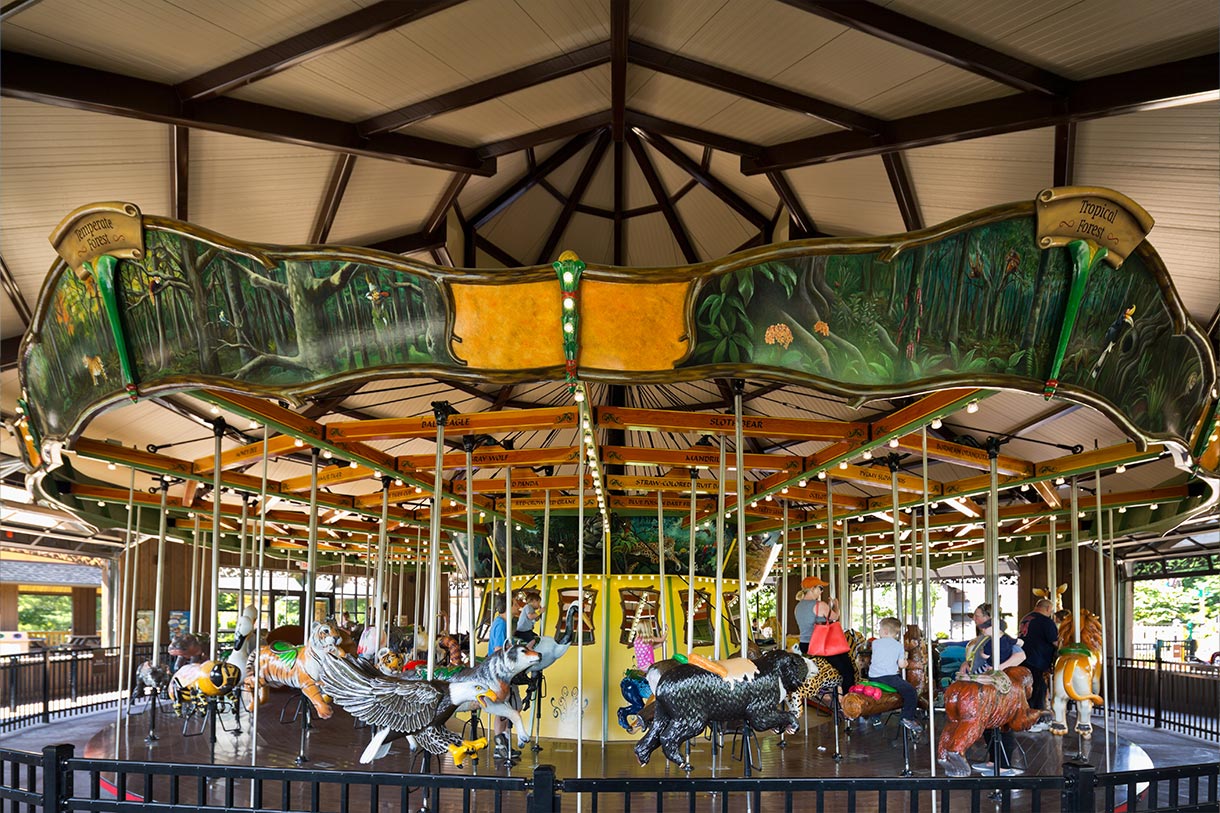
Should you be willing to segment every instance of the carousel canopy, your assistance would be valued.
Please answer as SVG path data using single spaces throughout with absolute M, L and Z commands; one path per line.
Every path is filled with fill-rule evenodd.
M 161 476 L 171 476 L 172 531 L 186 533 L 195 512 L 212 519 L 213 421 L 222 418 L 222 529 L 236 532 L 244 493 L 260 492 L 263 426 L 270 426 L 270 537 L 278 552 L 304 546 L 312 448 L 319 448 L 322 543 L 331 555 L 362 552 L 381 515 L 383 478 L 389 479 L 392 544 L 409 558 L 427 533 L 436 449 L 433 402 L 446 402 L 460 415 L 447 433 L 440 508 L 445 535 L 464 533 L 468 501 L 480 525 L 505 516 L 529 538 L 550 492 L 557 515 L 576 511 L 581 422 L 590 421 L 610 518 L 656 518 L 658 494 L 679 535 L 689 520 L 689 470 L 698 470 L 696 526 L 714 534 L 718 444 L 728 444 L 728 510 L 745 503 L 748 533 L 760 549 L 775 539 L 788 504 L 794 562 L 822 555 L 827 520 L 844 521 L 858 551 L 908 543 L 913 505 L 923 501 L 921 426 L 928 425 L 934 549 L 974 556 L 982 539 L 987 439 L 1002 439 L 999 507 L 1006 552 L 1040 550 L 1054 514 L 1061 534 L 1071 523 L 1067 478 L 1102 471 L 1102 505 L 1120 533 L 1215 526 L 1210 485 L 1189 476 L 1214 380 L 1214 360 L 1176 375 L 1165 357 L 1172 336 L 1214 345 L 1220 292 L 1220 146 L 1215 4 L 1119 2 L 1107 11 L 1105 37 L 1080 36 L 1096 24 L 1073 2 L 1013 8 L 973 4 L 740 2 L 698 9 L 675 3 L 298 3 L 233 12 L 232 6 L 114 3 L 101 19 L 87 5 L 47 0 L 12 8 L 3 21 L 0 133 L 3 375 L 0 408 L 14 431 L 0 451 L 34 465 L 20 420 L 37 414 L 39 435 L 66 443 L 66 463 L 38 480 L 35 493 L 101 530 L 124 525 L 131 464 L 140 501 Z M 699 333 L 682 376 L 585 375 L 586 402 L 576 413 L 558 342 L 533 374 L 494 366 L 503 349 L 551 341 L 535 330 L 482 336 L 470 325 L 427 323 L 408 344 L 385 337 L 424 314 L 475 312 L 506 323 L 543 306 L 527 297 L 431 303 L 408 286 L 408 274 L 475 295 L 450 266 L 485 268 L 486 281 L 563 286 L 549 267 L 496 275 L 491 269 L 550 263 L 566 248 L 588 264 L 581 315 L 596 320 L 595 288 L 621 280 L 608 266 L 691 269 L 651 275 L 703 292 L 687 316 Z M 1036 387 L 988 375 L 1046 379 L 1062 317 L 1023 310 L 1047 274 L 1069 275 L 1067 259 L 1043 268 L 1033 246 L 946 229 L 927 245 L 855 268 L 856 236 L 911 233 L 956 219 L 1019 200 L 1031 205 L 1045 187 L 1114 187 L 1146 215 L 1156 256 L 1098 268 L 1096 279 L 1128 282 L 1136 261 L 1162 289 L 1130 314 L 1115 281 L 1060 356 L 1068 386 L 1048 403 Z M 81 337 L 111 341 L 93 279 L 62 264 L 46 237 L 78 205 L 117 199 L 168 221 L 146 235 L 138 274 L 130 254 L 117 267 L 126 338 L 139 347 L 131 374 Z M 364 263 L 344 273 L 329 313 L 350 337 L 335 368 L 292 377 L 303 351 L 285 316 L 298 322 L 285 257 L 252 244 L 350 246 L 374 252 L 314 256 L 318 263 Z M 31 324 L 64 331 L 56 351 L 40 356 L 44 380 L 112 387 L 69 416 L 70 398 L 21 404 L 19 340 Z M 681 319 L 651 326 L 630 310 L 631 360 L 660 341 L 683 342 Z M 217 248 L 227 283 L 191 292 L 186 264 Z M 775 242 L 831 237 L 798 265 L 767 251 Z M 744 475 L 737 476 L 731 416 L 738 385 L 746 419 Z M 42 535 L 31 526 L 11 541 L 50 547 L 86 544 L 79 531 Z M 211 356 L 188 368 L 182 341 L 207 323 Z M 436 348 L 465 360 L 482 351 L 488 376 L 456 374 Z M 753 252 L 750 278 L 718 261 L 738 251 Z M 217 370 L 282 404 L 219 387 Z M 804 296 L 804 311 L 782 319 L 783 301 Z M 1028 324 L 1045 326 L 1046 346 L 1035 346 Z M 70 297 L 43 282 L 74 279 Z M 589 515 L 600 510 L 589 471 Z M 316 280 L 343 268 L 312 265 Z

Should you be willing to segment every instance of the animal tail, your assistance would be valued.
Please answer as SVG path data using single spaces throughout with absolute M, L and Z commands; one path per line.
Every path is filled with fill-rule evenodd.
M 1073 683 L 1073 676 L 1077 666 L 1077 662 L 1076 658 L 1071 658 L 1066 664 L 1063 682 L 1064 690 L 1070 699 L 1077 702 L 1088 701 L 1095 705 L 1099 706 L 1104 705 L 1103 698 L 1095 694 L 1088 694 L 1080 695 L 1076 693 Z

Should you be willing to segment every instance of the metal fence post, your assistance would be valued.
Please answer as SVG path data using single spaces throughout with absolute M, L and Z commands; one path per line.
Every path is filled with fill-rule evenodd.
M 1061 810 L 1066 811 L 1076 811 L 1080 813 L 1092 813 L 1095 809 L 1096 768 L 1086 761 L 1070 761 L 1063 764 L 1064 778 L 1064 788 L 1061 799 Z
M 554 813 L 559 810 L 559 802 L 556 791 L 555 767 L 550 765 L 539 765 L 534 769 L 532 781 L 532 789 L 527 798 L 527 813 Z
M 1162 680 L 1162 666 L 1163 662 L 1162 657 L 1161 648 L 1157 647 L 1155 651 L 1154 696 L 1154 728 L 1161 728 L 1163 711 L 1162 706 L 1162 694 L 1161 690 Z
M 50 688 L 49 665 L 49 650 L 44 649 L 42 655 L 42 722 L 46 723 L 50 723 Z
M 65 800 L 71 797 L 74 789 L 72 772 L 67 769 L 66 762 L 74 757 L 74 746 L 69 743 L 44 747 L 42 751 L 43 797 L 42 810 L 46 813 L 59 813 L 64 807 Z

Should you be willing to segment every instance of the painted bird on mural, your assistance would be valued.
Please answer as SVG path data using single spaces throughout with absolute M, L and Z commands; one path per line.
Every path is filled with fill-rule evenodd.
M 1090 372 L 1091 379 L 1097 377 L 1109 353 L 1123 338 L 1134 325 L 1133 315 L 1137 307 L 1133 305 L 1120 313 L 1120 314 L 1107 330 L 1103 340 L 1104 345 L 1101 353 Z

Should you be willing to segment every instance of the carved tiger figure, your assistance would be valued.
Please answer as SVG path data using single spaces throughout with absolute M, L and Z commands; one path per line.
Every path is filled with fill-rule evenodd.
M 333 715 L 333 706 L 319 683 L 319 670 L 314 660 L 314 648 L 307 645 L 293 645 L 286 642 L 273 642 L 251 655 L 244 686 L 247 696 L 247 710 L 252 710 L 254 702 L 266 702 L 269 688 L 279 687 L 298 688 L 308 698 L 319 718 L 328 719 Z M 352 636 L 330 617 L 325 622 L 314 625 L 311 639 L 316 645 L 316 650 L 342 658 L 355 657 L 355 647 Z M 259 682 L 255 692 L 255 657 L 258 658 Z

